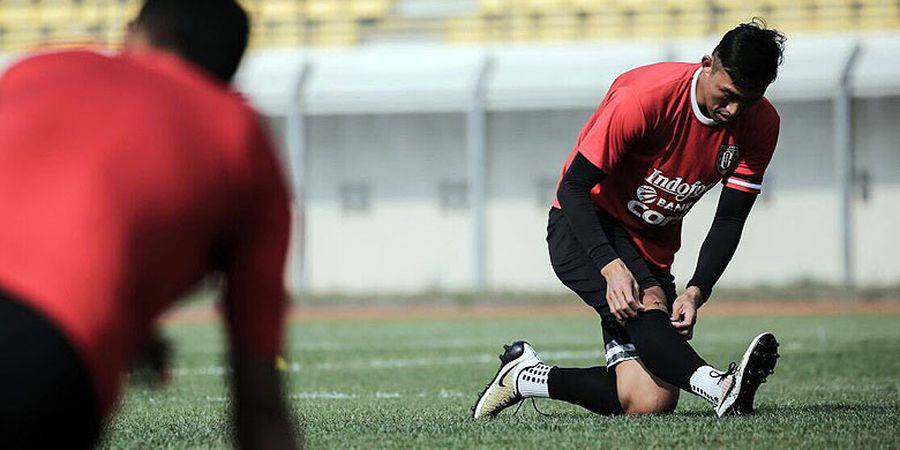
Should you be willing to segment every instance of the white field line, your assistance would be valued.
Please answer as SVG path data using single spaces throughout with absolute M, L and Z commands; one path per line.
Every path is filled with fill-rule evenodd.
M 420 335 L 411 335 L 409 336 L 391 336 L 381 338 L 391 340 L 390 349 L 395 350 L 415 350 L 432 351 L 438 349 L 467 349 L 480 350 L 485 348 L 483 339 L 445 338 L 430 340 L 422 340 Z M 316 337 L 312 338 L 296 336 L 291 339 L 289 346 L 291 351 L 343 351 L 358 352 L 372 349 L 372 344 L 368 342 L 343 342 L 339 340 Z M 602 345 L 602 340 L 594 335 L 586 337 L 541 338 L 540 342 L 541 346 L 551 346 L 564 347 L 571 346 Z M 192 353 L 211 354 L 223 353 L 224 341 L 215 341 L 203 345 L 193 344 L 189 347 Z M 496 345 L 498 352 L 501 345 Z
M 462 393 L 464 392 L 441 389 L 439 392 L 427 392 L 409 393 L 378 391 L 374 392 L 351 393 L 335 391 L 308 391 L 291 393 L 288 397 L 292 400 L 353 400 L 364 399 L 385 400 L 409 398 L 435 398 L 442 399 L 471 397 L 473 393 Z M 223 396 L 206 396 L 206 400 L 210 402 L 225 402 L 230 401 L 230 398 Z
M 468 350 L 479 351 L 485 348 L 484 339 L 451 338 L 447 339 L 423 340 L 415 336 L 390 336 L 384 339 L 392 341 L 390 346 L 391 350 L 413 351 L 418 350 L 432 352 L 436 350 Z M 313 352 L 317 351 L 340 352 L 357 352 L 370 350 L 374 347 L 372 343 L 346 342 L 334 340 L 295 336 L 288 348 L 293 352 Z M 603 346 L 602 341 L 599 337 L 591 336 L 580 337 L 572 336 L 543 338 L 537 343 L 542 347 L 552 346 L 557 347 L 566 347 Z M 690 343 L 697 348 L 703 348 L 713 343 L 737 345 L 750 342 L 752 336 L 742 332 L 738 334 L 728 334 L 704 335 L 696 336 Z M 202 344 L 194 343 L 180 350 L 200 355 L 220 355 L 226 350 L 223 340 Z M 497 345 L 498 353 L 501 346 Z M 823 332 L 819 335 L 821 341 Z
M 311 371 L 371 370 L 376 369 L 396 369 L 422 367 L 432 367 L 452 365 L 484 364 L 498 361 L 497 357 L 491 353 L 471 356 L 457 356 L 385 359 L 374 359 L 344 362 L 323 362 L 311 364 L 289 363 L 288 370 L 292 372 Z M 586 351 L 566 351 L 541 353 L 542 358 L 549 362 L 578 359 L 594 359 L 600 361 L 604 354 L 599 350 L 590 350 Z M 172 376 L 221 376 L 230 370 L 223 366 L 206 366 L 193 368 L 183 367 L 172 369 Z

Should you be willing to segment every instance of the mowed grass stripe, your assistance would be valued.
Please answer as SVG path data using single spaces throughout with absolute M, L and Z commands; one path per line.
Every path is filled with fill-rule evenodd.
M 774 331 L 783 343 L 778 371 L 760 390 L 758 416 L 717 420 L 705 403 L 685 394 L 675 414 L 661 418 L 598 417 L 576 407 L 542 400 L 538 406 L 553 417 L 537 417 L 526 404 L 515 417 L 511 411 L 490 422 L 473 422 L 468 414 L 475 395 L 494 374 L 501 345 L 522 337 L 533 343 L 548 363 L 572 366 L 602 365 L 599 325 L 588 313 L 584 318 L 562 318 L 341 322 L 329 321 L 297 324 L 290 329 L 291 352 L 284 356 L 297 370 L 288 372 L 290 403 L 303 423 L 310 448 L 637 448 L 660 447 L 731 448 L 899 448 L 896 426 L 900 421 L 900 316 L 702 318 L 693 345 L 711 363 L 723 366 L 740 355 L 751 338 L 764 329 Z M 158 391 L 132 386 L 103 446 L 109 448 L 227 448 L 227 389 L 222 376 L 191 372 L 196 368 L 223 367 L 222 334 L 218 325 L 191 324 L 166 327 L 177 348 L 175 366 L 184 370 L 167 389 Z

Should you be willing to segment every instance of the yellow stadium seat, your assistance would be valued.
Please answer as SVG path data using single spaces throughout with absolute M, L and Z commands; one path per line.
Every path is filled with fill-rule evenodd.
M 607 4 L 602 14 L 610 17 L 616 21 L 607 25 L 616 30 L 612 37 L 621 38 L 649 38 L 666 37 L 672 29 L 672 20 L 665 5 L 655 0 L 617 0 Z
M 390 13 L 392 6 L 391 2 L 388 0 L 351 0 L 349 6 L 349 12 L 352 17 L 359 19 L 376 19 L 384 17 Z
M 559 14 L 546 16 L 540 19 L 538 31 L 539 38 L 544 41 L 569 41 L 578 39 L 583 37 L 585 33 L 585 25 L 578 17 L 573 14 Z
M 34 26 L 39 22 L 39 15 L 38 11 L 28 4 L 20 3 L 15 3 L 7 4 L 5 3 L 0 6 L 0 24 L 12 26 L 16 25 L 17 27 Z
M 512 18 L 508 16 L 488 16 L 482 18 L 483 29 L 482 36 L 483 41 L 499 42 L 510 41 L 512 38 Z
M 653 0 L 618 0 L 616 3 L 620 9 L 633 12 L 635 15 L 639 15 L 643 13 L 659 11 L 661 5 L 659 1 Z
M 258 17 L 271 18 L 290 18 L 302 17 L 305 12 L 302 3 L 297 1 L 275 0 L 271 0 L 269 1 L 264 1 L 259 3 L 257 10 L 255 13 Z
M 68 2 L 62 3 L 41 3 L 31 8 L 36 9 L 40 22 L 45 25 L 48 24 L 61 24 L 70 23 L 74 18 L 75 11 L 73 7 L 75 5 Z
M 774 28 L 788 32 L 812 30 L 816 28 L 816 18 L 818 9 L 815 4 L 807 1 L 798 1 L 794 2 L 785 2 L 773 5 L 764 15 L 768 25 Z
M 629 36 L 624 17 L 619 13 L 608 13 L 590 15 L 587 20 L 587 27 L 584 33 L 588 39 L 621 39 Z
M 310 36 L 310 43 L 314 45 L 325 47 L 337 47 L 354 45 L 359 42 L 361 35 L 358 24 L 352 21 L 345 21 L 337 21 L 325 22 L 319 25 Z
M 607 14 L 613 11 L 618 11 L 620 8 L 618 0 L 570 0 L 572 10 L 578 13 L 589 15 L 594 14 Z
M 508 26 L 509 34 L 508 36 L 509 40 L 516 42 L 525 42 L 536 41 L 539 37 L 537 31 L 537 21 L 535 17 L 531 15 L 516 14 L 509 17 Z
M 860 28 L 870 30 L 875 30 L 896 29 L 900 23 L 900 6 L 896 1 L 880 0 L 860 0 L 861 7 L 859 11 L 859 24 Z
M 517 8 L 516 13 L 547 15 L 561 15 L 571 11 L 571 6 L 568 0 L 522 0 L 516 2 Z
M 712 10 L 706 2 L 670 2 L 667 8 L 669 19 L 669 28 L 667 36 L 680 37 L 688 37 L 703 36 L 709 34 L 712 30 L 713 15 Z
M 91 5 L 83 3 L 73 8 L 72 13 L 74 18 L 72 19 L 89 26 L 98 24 L 105 21 L 105 12 L 100 8 L 95 5 Z
M 16 52 L 31 50 L 43 44 L 43 39 L 38 28 L 28 24 L 14 24 L 4 23 L 0 25 L 4 31 L 2 42 L 5 51 Z
M 635 15 L 632 20 L 631 27 L 632 37 L 640 39 L 657 39 L 670 38 L 675 36 L 675 28 L 673 20 L 668 11 L 661 10 L 655 11 L 645 11 Z
M 445 37 L 449 42 L 462 42 L 466 43 L 479 42 L 490 40 L 487 23 L 479 17 L 455 17 L 447 20 L 445 24 L 446 28 Z
M 845 30 L 857 28 L 857 20 L 850 2 L 845 0 L 821 0 L 817 2 L 818 4 L 818 10 L 815 19 L 816 28 L 822 30 Z
M 748 22 L 755 17 L 761 17 L 768 20 L 772 10 L 770 6 L 753 2 L 734 3 L 729 1 L 718 0 L 714 0 L 717 9 L 720 13 L 713 19 L 715 20 L 713 34 L 719 34 L 724 32 L 733 28 L 738 24 Z
M 513 0 L 478 0 L 478 14 L 483 15 L 506 15 L 512 13 L 513 4 Z
M 279 0 L 261 1 L 256 7 L 253 19 L 254 24 L 252 31 L 251 45 L 257 47 L 279 47 L 295 46 L 303 44 L 304 18 L 305 11 L 302 3 L 297 1 Z
M 342 19 L 346 20 L 348 13 L 347 4 L 345 1 L 325 0 L 308 0 L 305 4 L 305 15 L 308 19 L 315 20 L 329 20 L 333 19 L 338 20 Z

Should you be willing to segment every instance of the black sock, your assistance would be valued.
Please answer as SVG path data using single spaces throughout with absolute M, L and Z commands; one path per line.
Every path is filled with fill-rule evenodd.
M 595 413 L 603 415 L 610 415 L 621 414 L 623 410 L 617 395 L 616 377 L 614 372 L 608 372 L 606 366 L 587 368 L 563 368 L 553 367 L 548 374 L 548 387 L 550 398 L 565 401 L 585 408 Z
M 664 381 L 691 393 L 690 378 L 695 371 L 706 363 L 677 331 L 672 325 L 668 314 L 658 310 L 651 310 L 640 314 L 638 318 L 626 322 L 625 328 L 643 363 L 651 373 Z

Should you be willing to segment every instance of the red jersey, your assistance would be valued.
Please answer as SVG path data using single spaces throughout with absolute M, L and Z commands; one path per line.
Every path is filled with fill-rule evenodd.
M 127 368 L 160 313 L 212 270 L 220 270 L 226 278 L 224 305 L 231 341 L 242 351 L 272 357 L 280 351 L 285 293 L 283 271 L 289 228 L 289 198 L 271 147 L 254 112 L 233 92 L 175 56 L 163 53 L 146 53 L 109 56 L 84 51 L 47 54 L 28 59 L 9 69 L 0 80 L 0 211 L 0 286 L 20 298 L 57 325 L 80 354 L 93 378 L 101 410 L 108 413 L 117 395 L 120 374 Z
M 669 270 L 680 244 L 681 220 L 702 195 L 721 181 L 728 187 L 751 193 L 759 193 L 765 170 L 774 152 L 779 131 L 780 119 L 772 105 L 764 98 L 744 111 L 735 120 L 725 124 L 719 124 L 703 115 L 696 100 L 696 87 L 701 65 L 689 63 L 659 63 L 627 71 L 615 81 L 601 104 L 582 129 L 577 142 L 561 171 L 564 175 L 578 151 L 606 174 L 606 178 L 591 190 L 591 196 L 595 207 L 609 214 L 623 225 L 645 258 L 660 269 Z M 556 198 L 553 206 L 560 208 Z

